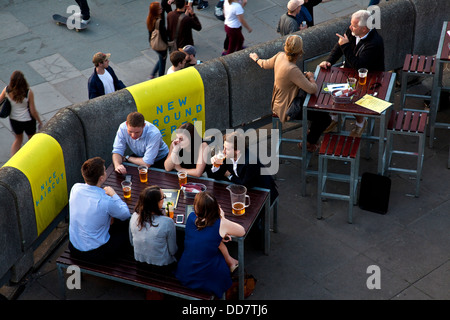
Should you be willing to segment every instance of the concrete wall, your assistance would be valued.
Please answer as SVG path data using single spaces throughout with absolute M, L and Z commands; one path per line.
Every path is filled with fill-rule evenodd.
M 286 37 L 282 37 L 269 42 L 209 61 L 196 67 L 202 78 L 204 84 L 206 123 L 206 129 L 215 128 L 222 130 L 240 125 L 271 114 L 270 106 L 273 84 L 273 71 L 260 69 L 248 56 L 253 50 L 263 58 L 269 58 L 282 49 Z M 62 109 L 49 121 L 43 131 L 56 139 L 63 150 L 66 171 L 68 192 L 74 183 L 82 181 L 80 169 L 83 162 L 90 157 L 99 156 L 106 160 L 108 166 L 111 162 L 112 143 L 119 124 L 124 121 L 128 113 L 136 110 L 136 104 L 131 94 L 125 89 L 115 93 Z M 36 222 L 30 186 L 26 177 L 16 169 L 5 167 L 0 169 L 0 279 L 17 281 L 33 266 L 32 249 L 37 240 Z M 402 66 L 404 57 L 407 53 L 435 54 L 443 21 L 449 17 L 450 0 L 392 0 L 381 4 L 381 28 L 379 32 L 384 37 L 386 68 L 392 70 Z M 337 41 L 335 32 L 342 33 L 350 24 L 350 15 L 324 23 L 300 32 L 304 41 L 304 60 L 328 53 Z

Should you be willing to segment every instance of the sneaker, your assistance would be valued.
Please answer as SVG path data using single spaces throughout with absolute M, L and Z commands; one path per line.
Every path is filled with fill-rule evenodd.
M 208 2 L 204 1 L 203 3 L 198 5 L 197 8 L 197 10 L 201 10 L 200 11 L 205 9 L 209 6 Z
M 349 136 L 354 137 L 361 137 L 367 125 L 367 120 L 364 120 L 364 124 L 363 127 L 360 127 L 355 124 L 357 123 L 355 123 L 353 128 L 349 135 Z
M 81 20 L 81 23 L 86 24 L 88 24 L 90 22 L 90 18 L 86 20 L 84 19 Z
M 332 120 L 329 126 L 325 129 L 323 133 L 328 133 L 332 131 L 334 131 L 335 127 L 336 128 L 338 124 L 338 122 L 334 120 Z

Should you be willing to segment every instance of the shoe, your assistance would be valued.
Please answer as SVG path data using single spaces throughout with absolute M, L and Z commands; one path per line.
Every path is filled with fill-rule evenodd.
M 332 131 L 334 131 L 335 127 L 336 128 L 338 124 L 338 122 L 334 120 L 332 120 L 329 126 L 325 129 L 323 133 L 328 133 Z
M 200 11 L 207 8 L 209 6 L 208 2 L 203 2 L 203 3 L 197 6 L 197 10 L 201 10 Z
M 358 127 L 355 122 L 354 127 L 352 130 L 349 135 L 351 137 L 361 137 L 367 125 L 367 120 L 364 120 L 364 124 L 363 127 Z
M 313 153 L 320 147 L 320 143 L 316 144 L 310 144 L 308 141 L 307 144 L 307 151 L 311 153 Z M 302 142 L 301 142 L 297 144 L 298 147 L 301 151 L 302 149 Z
M 81 20 L 81 23 L 88 24 L 90 22 L 90 18 L 86 20 L 84 19 Z

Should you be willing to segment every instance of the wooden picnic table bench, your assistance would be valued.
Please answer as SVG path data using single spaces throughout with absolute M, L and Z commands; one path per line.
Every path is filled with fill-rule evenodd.
M 81 260 L 71 256 L 69 249 L 66 249 L 56 261 L 62 294 L 65 300 L 66 284 L 64 274 L 62 269 L 67 268 L 72 265 L 78 266 L 81 272 L 103 278 L 155 291 L 185 299 L 194 300 L 210 300 L 219 299 L 213 294 L 198 290 L 192 290 L 182 285 L 178 279 L 174 276 L 151 270 L 141 263 L 137 262 L 132 255 L 125 255 L 103 263 L 95 263 Z

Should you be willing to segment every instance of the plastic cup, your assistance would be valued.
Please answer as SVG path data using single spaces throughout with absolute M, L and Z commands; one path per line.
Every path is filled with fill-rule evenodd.
M 368 70 L 364 68 L 362 68 L 358 70 L 359 80 L 359 85 L 364 86 L 366 83 Z
M 347 82 L 350 88 L 355 89 L 357 80 L 356 78 L 351 77 L 349 78 L 348 78 Z
M 178 172 L 178 177 L 180 189 L 184 184 L 188 183 L 187 182 L 187 173 L 183 171 L 179 171 L 181 172 Z
M 125 199 L 129 199 L 131 196 L 131 188 L 132 182 L 130 181 L 126 181 L 126 180 L 121 183 L 124 197 Z
M 146 166 L 139 166 L 138 168 L 139 176 L 141 183 L 146 183 L 148 180 L 148 167 Z

